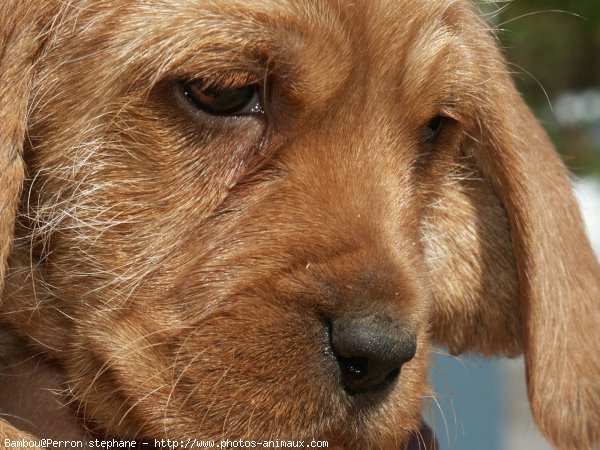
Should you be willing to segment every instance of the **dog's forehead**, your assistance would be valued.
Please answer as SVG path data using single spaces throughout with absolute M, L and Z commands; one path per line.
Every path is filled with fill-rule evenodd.
M 405 49 L 411 46 L 423 35 L 433 38 L 433 30 L 450 31 L 455 35 L 460 32 L 459 27 L 452 27 L 451 12 L 464 6 L 465 2 L 461 0 L 405 0 L 401 1 L 387 0 L 309 0 L 300 2 L 289 0 L 214 0 L 207 2 L 198 2 L 196 8 L 183 7 L 179 2 L 170 7 L 184 12 L 192 23 L 186 28 L 179 27 L 171 28 L 175 33 L 186 33 L 204 35 L 219 31 L 221 38 L 230 40 L 241 46 L 277 38 L 276 44 L 300 43 L 306 49 L 313 45 L 336 61 L 354 53 L 364 57 L 368 55 L 375 57 L 389 56 L 396 52 L 399 58 Z
M 436 65 L 442 60 L 447 66 L 453 59 L 456 65 L 464 63 L 459 51 L 445 52 L 449 46 L 458 47 L 462 28 L 457 24 L 462 13 L 470 9 L 469 2 L 462 0 L 306 0 L 301 2 L 290 0 L 220 0 L 184 2 L 170 0 L 157 3 L 156 8 L 148 8 L 143 1 L 131 8 L 132 20 L 138 25 L 133 27 L 130 20 L 119 19 L 123 29 L 114 28 L 114 20 L 110 18 L 109 39 L 118 39 L 126 49 L 129 61 L 139 58 L 147 58 L 142 65 L 157 78 L 162 76 L 203 77 L 207 71 L 242 69 L 258 65 L 276 71 L 278 66 L 286 66 L 302 81 L 297 84 L 298 90 L 311 89 L 315 103 L 326 98 L 348 78 L 381 81 L 405 80 L 413 88 L 429 75 L 440 77 L 441 70 Z
M 275 73 L 291 80 L 289 91 L 298 98 L 310 99 L 315 107 L 325 104 L 344 88 L 375 92 L 384 86 L 417 93 L 429 90 L 423 81 L 440 80 L 437 91 L 443 90 L 443 83 L 457 78 L 445 75 L 456 71 L 449 66 L 464 66 L 470 60 L 461 54 L 463 37 L 472 27 L 460 25 L 471 12 L 471 2 L 467 0 L 195 0 L 188 1 L 166 0 L 102 1 L 82 0 L 77 4 L 65 3 L 63 13 L 53 28 L 58 36 L 50 41 L 57 48 L 56 57 L 73 61 L 70 70 L 78 71 L 93 65 L 103 77 L 97 81 L 114 87 L 118 75 L 122 85 L 132 86 L 139 82 L 148 88 L 165 79 L 208 78 L 216 73 L 236 70 Z M 354 81 L 354 86 L 348 86 L 347 79 Z M 111 69 L 116 66 L 123 69 L 117 72 Z

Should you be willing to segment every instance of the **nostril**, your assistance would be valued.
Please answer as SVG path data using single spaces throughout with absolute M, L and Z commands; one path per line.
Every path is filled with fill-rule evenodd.
M 338 357 L 338 363 L 343 373 L 347 375 L 354 378 L 359 379 L 363 378 L 368 375 L 368 359 L 363 357 L 359 357 L 349 358 Z
M 400 368 L 397 368 L 393 370 L 386 376 L 385 382 L 387 383 L 391 383 L 397 379 L 400 373 Z
M 411 360 L 416 352 L 416 336 L 387 317 L 374 316 L 359 318 L 345 318 L 335 319 L 327 323 L 329 331 L 331 348 L 336 358 L 340 371 L 342 384 L 345 391 L 351 394 L 380 390 L 394 383 L 400 374 L 402 365 Z

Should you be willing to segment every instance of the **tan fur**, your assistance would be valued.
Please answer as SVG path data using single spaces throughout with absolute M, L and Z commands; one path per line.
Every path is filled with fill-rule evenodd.
M 431 340 L 453 350 L 500 354 L 525 352 L 530 400 L 537 425 L 558 449 L 590 449 L 600 441 L 600 359 L 595 348 L 600 339 L 600 269 L 586 239 L 562 163 L 513 86 L 494 39 L 467 0 L 357 1 L 245 1 L 5 0 L 0 7 L 0 265 L 4 281 L 1 327 L 59 365 L 71 398 L 87 426 L 97 434 L 126 438 L 326 439 L 345 448 L 400 448 L 418 424 L 422 398 L 427 395 L 427 361 Z M 393 392 L 367 407 L 341 390 L 322 324 L 323 318 L 385 314 L 418 334 L 417 356 L 404 366 Z M 266 86 L 265 117 L 217 118 L 192 111 L 178 99 L 173 80 L 233 78 L 252 77 Z M 424 125 L 439 113 L 449 118 L 434 146 L 422 145 Z
M 10 441 L 21 441 L 23 440 L 35 442 L 35 437 L 24 432 L 14 427 L 5 421 L 0 419 L 0 436 L 2 439 L 2 443 L 0 444 L 0 448 L 9 450 L 9 448 L 4 446 L 5 439 L 8 439 Z M 32 446 L 31 448 L 35 450 L 41 450 L 43 447 Z

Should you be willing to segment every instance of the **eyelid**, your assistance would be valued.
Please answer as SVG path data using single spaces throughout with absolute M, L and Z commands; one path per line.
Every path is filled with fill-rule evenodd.
M 452 105 L 443 105 L 439 110 L 437 114 L 438 115 L 450 120 L 461 123 L 463 119 L 461 112 L 458 108 Z
M 216 90 L 225 89 L 233 89 L 255 84 L 257 88 L 263 84 L 264 76 L 262 76 L 258 73 L 247 71 L 228 71 L 221 73 L 217 73 L 205 76 L 197 77 L 190 77 L 189 82 L 197 82 L 202 83 L 198 86 L 202 89 L 212 89 Z

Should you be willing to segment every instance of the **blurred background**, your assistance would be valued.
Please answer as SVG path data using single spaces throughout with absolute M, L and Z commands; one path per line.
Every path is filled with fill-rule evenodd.
M 573 175 L 574 186 L 596 253 L 600 256 L 600 0 L 514 0 L 510 1 L 479 1 L 482 12 L 496 30 L 511 66 L 518 87 L 550 135 Z M 425 414 L 437 434 L 441 450 L 552 450 L 551 446 L 541 438 L 530 415 L 526 391 L 523 358 L 490 360 L 462 355 L 458 359 L 445 356 L 441 348 L 432 365 L 431 376 L 437 395 Z

